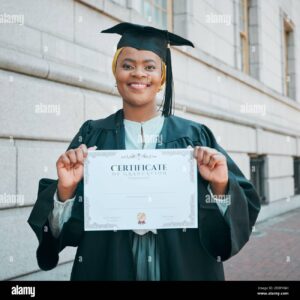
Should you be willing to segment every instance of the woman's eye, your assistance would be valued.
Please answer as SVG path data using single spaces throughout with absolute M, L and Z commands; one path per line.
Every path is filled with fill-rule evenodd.
M 151 70 L 149 71 L 154 70 L 155 70 L 155 66 L 151 65 L 148 66 L 147 65 L 145 69 L 147 70 Z
M 133 68 L 131 65 L 125 64 L 121 67 L 125 70 L 132 70 Z

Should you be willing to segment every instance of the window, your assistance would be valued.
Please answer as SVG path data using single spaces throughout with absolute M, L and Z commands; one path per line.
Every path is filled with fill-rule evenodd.
M 263 156 L 251 156 L 250 159 L 251 180 L 251 181 L 255 187 L 258 194 L 262 203 L 266 203 L 265 191 L 264 184 L 264 173 L 265 157 Z
M 241 54 L 242 60 L 242 69 L 245 73 L 249 74 L 249 0 L 240 0 L 240 30 L 241 46 L 242 56 Z
M 295 195 L 296 195 L 300 194 L 300 157 L 295 157 L 294 160 L 294 179 Z
M 259 55 L 261 51 L 261 42 L 259 41 L 260 35 L 260 29 L 259 31 L 260 21 L 259 14 L 261 10 L 258 6 L 262 4 L 256 0 L 239 0 L 239 14 L 240 18 L 239 23 L 239 30 L 240 42 L 239 46 L 240 52 L 241 61 L 240 65 L 241 70 L 246 73 L 259 80 L 260 78 L 260 70 L 261 64 Z
M 288 16 L 284 15 L 283 20 L 283 57 L 283 77 L 284 85 L 283 87 L 284 95 L 289 97 L 296 100 L 295 82 L 296 84 L 295 75 L 295 56 L 294 47 L 295 49 L 294 40 L 294 23 L 290 20 Z
M 141 14 L 146 18 L 148 22 L 153 23 L 158 27 L 169 30 L 169 31 L 173 31 L 173 0 L 140 0 L 140 5 L 141 5 L 139 9 Z

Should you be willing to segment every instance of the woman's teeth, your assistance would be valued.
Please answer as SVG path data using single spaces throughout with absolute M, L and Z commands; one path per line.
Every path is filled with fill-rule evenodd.
M 137 89 L 142 89 L 147 87 L 148 86 L 150 85 L 139 83 L 132 83 L 128 85 L 131 87 Z

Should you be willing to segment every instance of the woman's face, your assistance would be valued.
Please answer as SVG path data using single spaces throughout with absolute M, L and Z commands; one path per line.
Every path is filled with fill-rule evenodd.
M 143 106 L 155 101 L 155 97 L 161 86 L 162 69 L 162 65 L 160 57 L 151 51 L 139 50 L 129 47 L 125 47 L 121 52 L 117 60 L 116 71 L 116 76 L 117 88 L 123 99 L 126 103 L 132 106 Z

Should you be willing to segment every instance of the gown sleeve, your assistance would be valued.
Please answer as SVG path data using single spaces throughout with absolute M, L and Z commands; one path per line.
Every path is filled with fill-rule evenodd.
M 51 231 L 48 220 L 49 215 L 52 211 L 54 206 L 54 195 L 57 189 L 57 180 L 42 178 L 39 183 L 37 199 L 34 205 L 28 220 L 29 224 L 37 236 L 39 244 L 36 252 L 38 265 L 43 270 L 48 270 L 53 269 L 57 265 L 59 258 L 59 252 L 67 246 L 77 246 L 83 231 L 83 211 L 82 207 L 83 201 L 83 185 L 82 180 L 78 185 L 76 191 L 76 195 L 70 219 L 64 224 L 59 236 L 55 238 Z M 80 144 L 85 143 L 85 137 L 89 130 L 91 121 L 87 120 L 82 126 L 77 134 L 73 139 L 67 150 L 77 148 Z
M 213 148 L 225 155 L 227 160 L 229 179 L 229 183 L 226 195 L 230 202 L 223 217 L 214 201 L 207 201 L 208 190 L 207 190 L 208 182 L 202 179 L 198 172 L 198 190 L 199 212 L 199 231 L 201 242 L 204 247 L 209 254 L 219 261 L 224 261 L 239 252 L 249 239 L 253 227 L 260 211 L 260 202 L 259 197 L 254 187 L 251 182 L 247 180 L 235 163 L 221 146 L 219 146 L 212 132 L 205 126 L 201 124 L 200 139 L 200 145 Z

